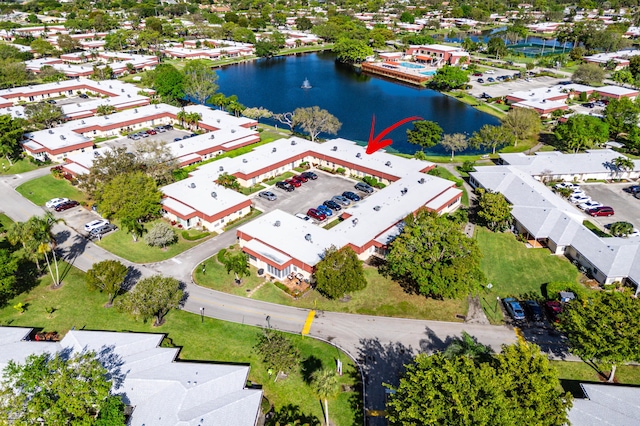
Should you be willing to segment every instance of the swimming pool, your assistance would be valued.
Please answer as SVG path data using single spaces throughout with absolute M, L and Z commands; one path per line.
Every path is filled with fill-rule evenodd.
M 430 71 L 421 72 L 420 74 L 423 75 L 428 76 L 432 76 L 436 74 L 436 71 L 432 70 L 428 70 Z
M 424 66 L 413 63 L 405 62 L 401 62 L 400 65 L 407 68 L 415 69 L 419 69 L 424 68 Z

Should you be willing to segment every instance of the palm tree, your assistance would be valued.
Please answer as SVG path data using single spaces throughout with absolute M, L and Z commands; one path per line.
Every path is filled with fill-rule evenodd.
M 621 156 L 612 160 L 612 164 L 615 166 L 616 170 L 616 175 L 621 174 L 622 174 L 626 171 L 630 171 L 634 169 L 635 164 L 632 160 L 626 157 L 622 156 Z
M 466 332 L 462 330 L 462 337 L 456 337 L 448 346 L 443 353 L 446 358 L 466 357 L 476 361 L 481 361 L 485 360 L 491 356 L 492 352 L 491 348 L 480 343 L 476 339 Z
M 35 262 L 38 269 L 40 269 L 39 258 L 37 251 L 37 243 L 34 243 L 34 239 L 32 238 L 31 231 L 28 226 L 27 222 L 15 222 L 7 231 L 6 236 L 7 240 L 13 245 L 20 244 L 23 248 L 26 258 Z
M 329 426 L 329 420 L 328 399 L 333 397 L 338 393 L 339 387 L 338 378 L 335 371 L 331 369 L 322 369 L 314 372 L 311 377 L 312 379 L 312 387 L 317 396 L 324 401 L 325 415 L 325 425 Z
M 60 278 L 56 252 L 55 250 L 57 245 L 52 229 L 54 224 L 64 220 L 60 219 L 56 219 L 51 212 L 47 212 L 44 216 L 40 217 L 37 216 L 31 217 L 27 223 L 27 227 L 31 230 L 31 234 L 34 241 L 38 244 L 37 253 L 44 255 L 53 283 L 53 287 L 58 287 L 60 284 Z M 55 269 L 55 276 L 49 257 L 50 252 L 52 255 L 52 259 Z
M 188 113 L 186 111 L 182 110 L 177 113 L 176 118 L 181 121 L 181 126 L 185 127 L 184 126 L 185 122 L 187 118 Z

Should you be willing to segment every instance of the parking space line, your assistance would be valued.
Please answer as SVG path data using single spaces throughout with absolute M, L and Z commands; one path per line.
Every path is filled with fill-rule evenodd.
M 301 335 L 308 335 L 314 318 L 315 318 L 315 310 L 310 310 L 301 333 Z

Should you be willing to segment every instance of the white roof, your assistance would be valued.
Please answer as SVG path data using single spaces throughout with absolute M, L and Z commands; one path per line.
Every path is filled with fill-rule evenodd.
M 517 166 L 521 170 L 531 175 L 537 176 L 542 174 L 553 175 L 562 175 L 596 173 L 612 173 L 616 172 L 612 166 L 612 161 L 616 158 L 625 156 L 610 149 L 596 149 L 594 150 L 588 150 L 584 153 L 567 154 L 556 151 L 544 152 L 536 152 L 535 155 L 527 155 L 524 153 L 515 153 L 499 154 L 503 163 Z M 634 160 L 635 165 L 634 170 L 640 170 L 640 161 Z
M 253 239 L 245 244 L 244 248 L 246 248 L 263 256 L 270 259 L 279 265 L 282 265 L 292 260 L 292 258 L 281 252 L 266 245 L 255 239 Z
M 88 142 L 91 140 L 75 132 L 68 128 L 62 127 L 56 127 L 58 128 L 48 129 L 24 134 L 25 138 L 29 139 L 37 144 L 50 150 L 56 150 L 76 145 L 81 143 Z M 28 142 L 23 145 L 32 146 Z
M 166 196 L 172 198 L 189 207 L 208 216 L 212 216 L 248 200 L 248 197 L 230 189 L 221 186 L 204 176 L 194 176 L 165 186 L 160 189 Z
M 610 94 L 618 96 L 634 96 L 638 95 L 638 90 L 630 89 L 618 86 L 609 85 L 609 86 L 600 87 L 595 90 L 601 93 Z
M 583 426 L 599 426 L 603 425 L 632 426 L 640 424 L 640 388 L 612 384 L 605 384 L 581 383 L 580 385 L 585 394 L 585 398 L 574 398 L 572 407 L 569 412 L 569 420 L 571 424 Z
M 112 392 L 123 394 L 125 401 L 134 408 L 129 423 L 133 425 L 150 424 L 162 426 L 177 425 L 254 426 L 258 414 L 262 395 L 262 390 L 245 388 L 249 367 L 238 365 L 174 362 L 179 349 L 158 347 L 164 335 L 141 333 L 126 333 L 72 330 L 59 342 L 33 342 L 21 340 L 30 333 L 31 329 L 23 328 L 0 327 L 0 372 L 10 359 L 21 363 L 31 354 L 60 352 L 66 349 L 76 352 L 91 350 L 98 352 L 98 358 L 113 375 L 120 378 L 121 382 L 114 381 Z
M 515 107 L 529 108 L 545 110 L 554 109 L 560 109 L 567 106 L 566 101 L 549 101 L 542 99 L 544 100 L 530 100 L 532 101 L 527 100 L 515 103 L 512 105 Z

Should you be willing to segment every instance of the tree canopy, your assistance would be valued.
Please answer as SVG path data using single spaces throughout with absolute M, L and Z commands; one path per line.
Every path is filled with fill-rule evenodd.
M 547 356 L 541 353 L 536 345 L 521 342 L 503 347 L 500 354 L 476 358 L 465 356 L 446 356 L 442 353 L 436 353 L 430 356 L 424 353 L 416 356 L 413 363 L 409 364 L 394 393 L 390 394 L 387 404 L 387 419 L 392 426 L 423 425 L 427 424 L 448 425 L 513 425 L 521 423 L 554 426 L 560 426 L 568 423 L 568 410 L 572 404 L 571 394 L 562 394 L 557 372 L 549 365 Z
M 185 75 L 173 66 L 174 65 L 161 63 L 152 71 L 150 71 L 151 84 L 157 95 L 162 101 L 169 101 L 169 103 L 174 103 L 178 100 L 184 98 L 185 94 L 184 89 Z
M 84 352 L 74 354 L 68 357 L 57 354 L 53 355 L 46 353 L 28 356 L 23 364 L 10 360 L 4 370 L 2 382 L 0 386 L 0 417 L 18 424 L 30 425 L 35 424 L 60 425 L 69 424 L 80 425 L 107 424 L 112 425 L 125 424 L 124 409 L 120 396 L 110 395 L 111 384 L 108 372 L 100 363 L 95 352 Z
M 451 161 L 455 160 L 454 159 L 455 152 L 465 150 L 468 146 L 468 141 L 465 135 L 461 133 L 456 133 L 452 134 L 445 134 L 440 143 L 445 149 L 451 152 Z
M 502 122 L 503 127 L 514 135 L 514 146 L 517 146 L 518 142 L 532 137 L 538 134 L 541 128 L 541 123 L 539 115 L 535 110 L 524 108 L 514 108 L 503 117 Z
M 217 81 L 218 77 L 216 72 L 212 70 L 210 64 L 204 60 L 197 59 L 188 61 L 183 69 L 184 77 L 184 85 L 183 89 L 186 95 L 195 102 L 200 104 L 204 104 L 214 95 L 218 88 Z
M 165 315 L 172 309 L 178 308 L 183 297 L 183 291 L 179 281 L 173 278 L 156 275 L 140 280 L 130 292 L 117 303 L 119 308 L 137 318 L 141 318 L 146 322 L 149 318 L 154 318 L 153 326 L 160 326 L 164 321 Z
M 391 244 L 385 265 L 381 268 L 383 273 L 401 282 L 411 291 L 432 297 L 453 298 L 472 292 L 484 283 L 484 275 L 480 269 L 481 254 L 476 241 L 466 236 L 462 231 L 461 224 L 455 222 L 446 216 L 441 216 L 422 208 L 415 215 L 409 215 L 404 221 L 404 230 Z
M 340 62 L 349 63 L 361 63 L 374 53 L 372 48 L 368 45 L 366 41 L 344 37 L 339 39 L 334 45 L 332 51 L 337 54 L 337 58 Z
M 263 330 L 259 336 L 255 348 L 257 352 L 261 355 L 262 359 L 266 366 L 275 370 L 276 374 L 279 372 L 292 373 L 294 368 L 299 365 L 300 355 L 298 348 L 293 345 L 291 341 L 284 333 L 269 328 Z
M 60 106 L 46 102 L 41 102 L 37 103 L 33 103 L 29 104 L 24 107 L 24 112 L 30 124 L 38 129 L 51 128 L 64 119 L 64 114 Z
M 313 143 L 320 134 L 320 133 L 337 134 L 338 130 L 341 128 L 342 124 L 338 119 L 327 111 L 316 106 L 312 107 L 298 108 L 293 112 L 292 121 L 294 122 L 293 127 L 299 126 L 310 135 L 311 140 Z
M 468 73 L 459 67 L 446 65 L 443 67 L 438 69 L 433 77 L 429 82 L 429 87 L 436 90 L 445 91 L 464 87 L 469 81 Z
M 87 287 L 92 290 L 96 289 L 108 295 L 108 305 L 112 304 L 114 299 L 122 289 L 128 270 L 128 268 L 120 262 L 116 260 L 105 260 L 94 264 L 87 272 L 86 279 Z
M 432 147 L 441 141 L 443 133 L 443 129 L 434 121 L 422 120 L 413 122 L 413 129 L 407 130 L 407 134 L 408 142 L 419 146 L 423 149 Z
M 469 140 L 470 145 L 476 147 L 490 148 L 492 151 L 494 155 L 498 147 L 513 145 L 515 142 L 515 138 L 512 132 L 503 126 L 484 125 L 477 131 L 473 133 Z
M 577 152 L 582 149 L 589 149 L 604 143 L 609 139 L 609 125 L 601 120 L 600 118 L 582 114 L 575 114 L 568 118 L 567 121 L 558 125 L 555 130 L 555 134 L 558 139 L 563 142 L 567 149 L 571 149 Z
M 159 216 L 161 209 L 160 201 L 162 195 L 153 179 L 141 171 L 122 174 L 117 176 L 104 186 L 102 193 L 98 195 L 96 199 L 98 203 L 100 212 L 107 218 L 113 218 L 122 220 L 127 218 L 142 222 Z
M 622 99 L 611 99 L 603 111 L 603 119 L 605 123 L 609 125 L 610 134 L 614 137 L 621 133 L 629 133 L 632 129 L 637 127 L 638 119 L 638 115 L 640 112 L 640 106 L 628 98 L 624 97 Z
M 506 199 L 503 194 L 485 190 L 481 188 L 476 190 L 477 198 L 478 217 L 482 219 L 485 225 L 490 229 L 494 231 L 504 231 L 509 227 L 512 218 L 511 213 L 511 206 Z
M 23 126 L 24 128 L 25 121 L 21 119 L 14 119 L 9 113 L 4 115 L 0 115 L 0 155 L 5 156 L 11 165 L 13 160 L 17 158 L 20 150 L 20 141 L 24 131 Z
M 560 318 L 560 327 L 567 333 L 572 353 L 580 357 L 587 362 L 613 364 L 610 380 L 614 379 L 615 365 L 623 361 L 640 362 L 640 306 L 640 299 L 632 297 L 626 292 L 615 291 L 611 292 L 590 292 L 588 298 L 581 300 L 573 300 L 566 304 Z
M 574 72 L 571 79 L 572 81 L 577 83 L 590 85 L 603 83 L 602 82 L 605 76 L 605 70 L 598 64 L 592 63 L 588 63 L 579 66 Z
M 316 266 L 314 274 L 318 291 L 332 299 L 343 297 L 346 294 L 355 291 L 364 289 L 367 285 L 362 264 L 355 253 L 348 245 L 338 250 L 333 246 L 326 250 L 321 261 Z

